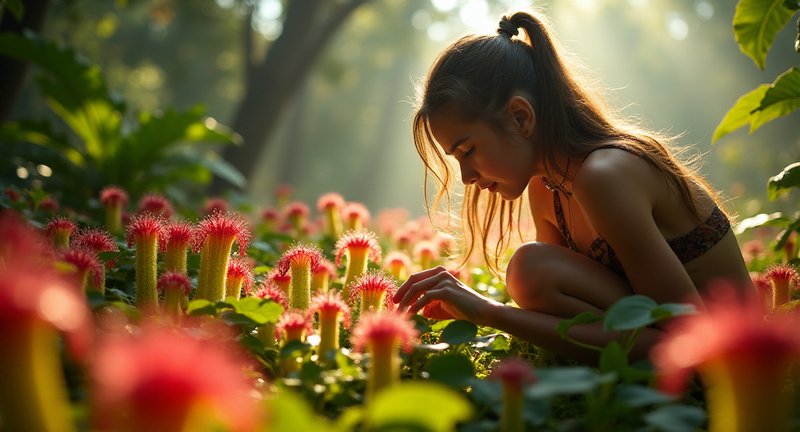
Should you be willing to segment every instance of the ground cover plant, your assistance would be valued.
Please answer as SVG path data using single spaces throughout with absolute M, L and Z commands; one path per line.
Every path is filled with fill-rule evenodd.
M 60 167 L 59 176 L 37 186 L 6 187 L 0 203 L 0 430 L 263 431 L 333 430 L 588 431 L 800 430 L 800 311 L 797 235 L 800 225 L 798 214 L 762 214 L 743 220 L 737 228 L 756 289 L 750 302 L 732 299 L 722 284 L 707 298 L 708 312 L 701 314 L 685 304 L 658 304 L 644 296 L 625 297 L 601 316 L 585 313 L 559 324 L 559 333 L 568 340 L 575 326 L 598 325 L 621 335 L 619 340 L 598 348 L 598 365 L 577 365 L 496 330 L 453 319 L 435 302 L 414 317 L 397 313 L 390 297 L 411 272 L 441 264 L 484 295 L 509 303 L 503 281 L 478 262 L 460 266 L 454 239 L 436 231 L 427 217 L 411 218 L 402 210 L 375 211 L 331 191 L 314 202 L 296 201 L 289 186 L 276 189 L 272 207 L 257 210 L 220 199 L 199 200 L 186 192 L 209 180 L 211 173 L 242 181 L 207 148 L 199 155 L 186 149 L 212 140 L 231 144 L 233 135 L 203 117 L 202 108 L 158 114 L 140 113 L 130 126 L 122 127 L 127 110 L 107 94 L 99 70 L 78 60 L 74 53 L 32 36 L 27 38 L 0 37 L 0 51 L 32 61 L 41 67 L 40 89 L 72 133 L 62 136 L 43 121 L 2 124 L 0 135 L 29 160 Z M 754 129 L 797 108 L 797 67 L 741 98 L 720 125 L 714 139 L 748 123 Z M 761 68 L 773 36 L 800 8 L 797 2 L 742 0 L 737 11 L 737 40 Z M 627 357 L 641 329 L 667 319 L 669 331 L 647 361 L 631 362 Z M 800 186 L 800 164 L 794 163 L 768 181 L 771 200 Z

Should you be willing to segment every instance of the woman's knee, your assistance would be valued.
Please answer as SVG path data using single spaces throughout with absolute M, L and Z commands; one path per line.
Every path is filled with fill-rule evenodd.
M 543 311 L 548 311 L 556 294 L 556 279 L 553 256 L 560 246 L 539 242 L 531 242 L 520 246 L 514 253 L 508 264 L 506 275 L 507 290 L 512 299 L 522 308 Z

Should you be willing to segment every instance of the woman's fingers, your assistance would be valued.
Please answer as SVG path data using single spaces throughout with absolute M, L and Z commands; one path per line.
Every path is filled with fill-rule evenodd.
M 434 300 L 443 300 L 447 297 L 446 293 L 448 288 L 446 284 L 442 283 L 435 288 L 427 291 L 422 295 L 419 298 L 408 310 L 408 313 L 412 315 L 417 313 L 421 309 L 430 302 Z
M 453 277 L 445 271 L 442 271 L 419 281 L 408 286 L 399 301 L 398 310 L 404 310 L 407 308 L 422 295 L 429 290 L 441 283 Z
M 421 281 L 443 272 L 447 270 L 442 266 L 438 266 L 433 268 L 412 274 L 397 290 L 393 298 L 394 303 L 399 303 L 404 297 L 411 286 Z

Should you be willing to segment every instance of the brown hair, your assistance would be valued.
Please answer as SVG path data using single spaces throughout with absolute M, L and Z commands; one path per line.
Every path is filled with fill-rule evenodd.
M 441 150 L 434 143 L 429 121 L 431 115 L 447 108 L 466 121 L 484 121 L 501 132 L 506 126 L 503 107 L 513 95 L 522 94 L 528 98 L 536 113 L 541 149 L 550 183 L 559 184 L 566 176 L 566 170 L 555 162 L 559 153 L 569 158 L 583 157 L 596 148 L 610 141 L 649 161 L 677 185 L 683 199 L 697 220 L 701 221 L 694 198 L 702 190 L 718 202 L 720 198 L 694 168 L 697 160 L 683 161 L 678 158 L 681 153 L 667 149 L 672 139 L 645 130 L 619 117 L 603 103 L 598 95 L 590 94 L 562 60 L 556 42 L 543 18 L 531 13 L 518 12 L 509 17 L 503 17 L 497 35 L 469 35 L 457 40 L 441 53 L 432 66 L 425 81 L 419 90 L 417 110 L 413 122 L 413 135 L 416 148 L 425 166 L 425 199 L 429 214 L 439 208 L 444 198 L 449 213 L 451 204 L 449 194 L 454 178 L 453 168 L 448 165 Z M 477 185 L 465 185 L 461 221 L 465 237 L 465 261 L 476 251 L 476 238 L 482 239 L 479 245 L 490 269 L 497 274 L 501 274 L 499 260 L 510 244 L 511 233 L 518 228 L 522 209 L 521 198 L 510 201 L 503 200 L 496 194 L 481 194 Z M 500 222 L 497 242 L 492 253 L 486 247 L 495 222 Z M 428 182 L 432 176 L 437 185 L 437 192 L 431 203 L 428 193 Z M 524 30 L 524 38 L 512 38 L 520 28 Z

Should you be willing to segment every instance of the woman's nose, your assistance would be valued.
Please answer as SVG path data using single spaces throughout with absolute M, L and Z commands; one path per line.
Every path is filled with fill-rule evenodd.
M 476 182 L 478 178 L 478 172 L 473 169 L 465 164 L 460 164 L 462 182 L 466 185 L 468 185 Z

